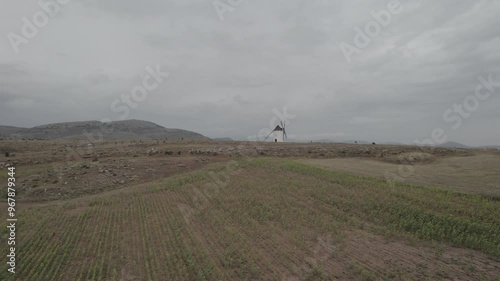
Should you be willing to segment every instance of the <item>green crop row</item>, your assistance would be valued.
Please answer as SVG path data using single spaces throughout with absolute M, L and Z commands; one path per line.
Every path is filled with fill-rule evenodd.
M 299 174 L 329 182 L 314 193 L 325 195 L 318 199 L 332 205 L 353 217 L 377 223 L 382 228 L 402 234 L 408 234 L 421 239 L 447 242 L 455 246 L 459 246 L 482 251 L 494 257 L 500 257 L 500 202 L 476 195 L 471 195 L 428 187 L 401 183 L 392 186 L 383 180 L 356 176 L 341 172 L 332 171 L 288 160 L 277 161 L 272 159 L 260 158 L 251 162 L 252 166 L 284 172 Z

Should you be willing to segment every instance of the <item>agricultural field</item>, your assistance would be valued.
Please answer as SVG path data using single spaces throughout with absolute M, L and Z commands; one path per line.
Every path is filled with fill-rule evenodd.
M 347 172 L 362 176 L 374 177 L 391 181 L 406 182 L 452 190 L 473 194 L 478 194 L 488 196 L 500 200 L 500 173 L 498 172 L 500 167 L 500 151 L 474 151 L 471 155 L 465 156 L 443 157 L 439 158 L 433 157 L 422 158 L 429 162 L 423 165 L 415 164 L 410 169 L 405 167 L 409 162 L 391 163 L 366 159 L 305 159 L 303 162 L 328 169 Z
M 0 268 L 0 280 L 496 280 L 500 280 L 500 208 L 498 171 L 500 167 L 498 151 L 476 151 L 456 149 L 435 149 L 400 146 L 323 144 L 279 144 L 192 142 L 107 142 L 91 148 L 72 142 L 4 142 L 0 146 L 13 152 L 14 156 L 2 157 L 0 181 L 6 188 L 8 166 L 15 166 L 17 187 L 16 274 L 9 273 L 5 261 Z M 396 171 L 401 164 L 414 166 L 414 174 L 403 177 Z M 2 227 L 0 252 L 6 256 L 8 231 Z M 399 174 L 399 179 L 386 181 L 384 172 Z M 3 199 L 0 208 L 7 215 L 7 204 Z M 487 167 L 480 166 L 481 161 L 489 161 Z

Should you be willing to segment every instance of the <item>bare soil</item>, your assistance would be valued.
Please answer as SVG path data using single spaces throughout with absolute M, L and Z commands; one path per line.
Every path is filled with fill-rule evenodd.
M 306 159 L 300 161 L 333 170 L 342 171 L 358 175 L 402 182 L 412 183 L 429 186 L 433 186 L 446 189 L 474 194 L 480 194 L 500 199 L 500 152 L 492 151 L 470 151 L 468 156 L 451 156 L 435 158 L 434 160 L 421 163 L 416 163 L 412 165 L 408 163 L 400 164 L 390 163 L 383 161 L 367 159 Z
M 500 222 L 495 215 L 498 207 L 499 186 L 500 152 L 406 146 L 305 143 L 182 142 L 132 141 L 104 142 L 93 146 L 73 141 L 1 141 L 0 148 L 15 154 L 8 157 L 0 156 L 0 183 L 6 180 L 6 166 L 16 166 L 19 211 L 18 252 L 22 265 L 15 280 L 496 280 L 500 277 L 500 261 L 494 252 L 479 246 L 497 241 Z M 407 206 L 425 219 L 414 221 L 430 227 L 442 223 L 476 225 L 478 230 L 465 229 L 479 241 L 478 247 L 460 247 L 445 239 L 435 240 L 416 235 L 421 229 L 399 231 L 394 229 L 398 224 L 373 213 L 393 212 L 404 217 Z M 487 196 L 447 195 L 433 189 L 385 189 L 386 173 L 395 173 L 400 181 Z M 368 178 L 334 178 L 328 170 L 339 171 Z M 401 167 L 414 167 L 414 173 L 402 177 L 399 171 Z M 188 221 L 180 206 L 190 207 Z M 227 171 L 232 160 L 236 160 L 236 170 Z M 3 274 L 5 265 L 0 273 L 0 279 L 14 280 Z M 5 210 L 8 206 L 2 201 L 0 208 Z
M 428 163 L 444 157 L 453 157 L 475 155 L 470 150 L 408 146 L 336 144 L 328 143 L 275 143 L 187 141 L 110 141 L 93 144 L 80 141 L 5 141 L 0 141 L 0 152 L 9 152 L 10 156 L 0 155 L 0 168 L 6 166 L 15 166 L 18 170 L 18 195 L 28 201 L 42 201 L 72 198 L 88 194 L 93 194 L 136 184 L 148 182 L 180 173 L 194 170 L 212 162 L 223 162 L 236 157 L 276 157 L 322 159 L 339 159 L 335 161 L 353 171 L 363 170 L 365 162 L 359 165 L 357 159 L 370 159 L 388 163 Z M 387 165 L 367 168 L 377 172 L 367 174 L 369 175 L 393 170 L 395 166 Z M 494 180 L 496 174 L 488 173 L 488 179 Z M 453 174 L 442 171 L 447 177 Z M 486 190 L 497 186 L 486 186 Z M 488 161 L 482 166 L 488 166 Z M 317 163 L 331 163 L 327 161 Z

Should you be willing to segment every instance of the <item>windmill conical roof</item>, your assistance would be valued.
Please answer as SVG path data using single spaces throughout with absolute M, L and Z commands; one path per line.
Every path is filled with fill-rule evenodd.
M 277 125 L 273 131 L 283 131 L 282 127 L 279 125 Z

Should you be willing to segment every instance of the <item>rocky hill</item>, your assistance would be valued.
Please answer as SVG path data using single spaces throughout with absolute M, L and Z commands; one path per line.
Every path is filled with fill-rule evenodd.
M 181 139 L 188 140 L 208 140 L 209 138 L 195 132 L 179 129 L 172 129 L 166 128 L 151 122 L 139 120 L 125 120 L 123 121 L 116 121 L 108 123 L 104 123 L 97 121 L 69 122 L 44 125 L 31 128 L 24 128 L 8 126 L 0 126 L 0 139 L 38 139 L 42 140 L 63 139 L 89 139 L 85 134 L 92 134 L 92 138 L 97 139 L 98 133 L 102 133 L 105 140 L 117 140 L 160 139 L 177 140 Z

